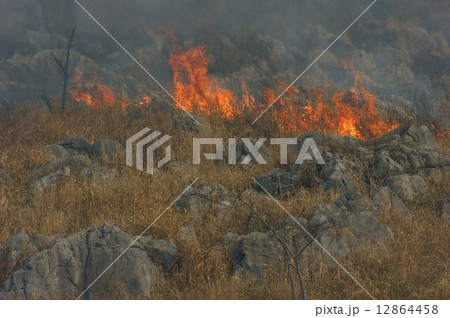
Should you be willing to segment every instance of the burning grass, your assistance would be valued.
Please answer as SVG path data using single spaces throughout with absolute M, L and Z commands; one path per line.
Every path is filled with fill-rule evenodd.
M 69 135 L 81 135 L 91 142 L 99 138 L 106 137 L 124 142 L 128 136 L 146 126 L 176 136 L 173 140 L 177 149 L 175 160 L 186 161 L 190 154 L 189 141 L 196 133 L 178 130 L 164 114 L 150 115 L 143 118 L 131 118 L 119 108 L 77 110 L 71 109 L 62 114 L 51 114 L 25 109 L 0 122 L 0 168 L 4 169 L 15 182 L 13 186 L 0 188 L 0 242 L 5 243 L 20 228 L 32 234 L 74 233 L 84 228 L 109 222 L 135 234 L 140 233 L 166 208 L 173 198 L 200 173 L 195 171 L 181 174 L 170 165 L 162 173 L 152 176 L 121 166 L 119 178 L 101 183 L 72 179 L 45 192 L 41 195 L 30 199 L 24 195 L 23 188 L 33 170 L 54 159 L 40 151 L 42 146 L 56 142 Z M 449 179 L 429 186 L 423 200 L 413 214 L 407 215 L 396 212 L 381 214 L 381 221 L 390 227 L 396 239 L 395 250 L 385 255 L 364 251 L 344 261 L 343 265 L 351 271 L 359 281 L 379 299 L 446 299 L 450 294 L 448 264 L 448 223 L 442 222 L 438 215 L 441 190 L 450 188 Z M 190 224 L 190 217 L 171 209 L 150 229 L 149 234 L 174 240 L 183 252 L 183 261 L 176 275 L 164 277 L 152 291 L 153 298 L 161 299 L 287 299 L 291 297 L 288 278 L 271 273 L 265 286 L 255 281 L 238 279 L 232 275 L 229 256 L 216 250 L 216 246 L 227 232 L 248 233 L 251 229 L 247 227 L 244 213 L 227 227 L 212 217 L 196 229 L 196 240 L 191 244 L 181 244 L 175 236 L 179 229 Z M 310 299 L 350 299 L 367 297 L 344 272 L 332 264 L 320 264 L 304 273 L 306 287 Z M 262 172 L 261 167 L 245 169 L 219 166 L 209 162 L 202 166 L 200 184 L 220 183 L 233 190 L 238 191 L 246 189 L 249 178 Z M 308 217 L 320 203 L 327 203 L 334 199 L 336 194 L 303 189 L 293 196 L 281 201 L 294 216 Z M 259 126 L 243 131 L 240 121 L 231 122 L 215 118 L 214 133 L 218 135 L 249 136 L 260 136 L 266 133 Z M 287 218 L 283 211 L 275 207 L 271 211 L 271 222 Z M 437 136 L 442 148 L 449 150 L 449 139 Z
M 184 51 L 177 45 L 170 55 L 169 62 L 173 72 L 173 86 L 170 91 L 178 102 L 172 102 L 174 106 L 202 116 L 212 116 L 227 120 L 243 120 L 248 125 L 271 104 L 271 109 L 266 116 L 273 126 L 287 134 L 297 134 L 308 131 L 315 130 L 366 139 L 375 139 L 409 120 L 386 112 L 376 106 L 376 96 L 371 93 L 360 82 L 366 76 L 347 61 L 342 61 L 342 67 L 351 71 L 354 78 L 353 87 L 349 90 L 336 90 L 333 84 L 329 83 L 316 89 L 304 90 L 294 86 L 289 87 L 287 83 L 275 81 L 270 88 L 266 86 L 259 96 L 251 95 L 243 81 L 239 90 L 234 91 L 224 87 L 223 82 L 208 73 L 209 60 L 206 54 L 207 50 L 206 46 L 193 47 Z M 79 75 L 72 79 L 72 88 L 68 91 L 74 100 L 86 103 L 89 107 L 98 109 L 108 105 L 114 105 L 124 109 L 131 105 L 148 106 L 152 99 L 148 96 L 141 96 L 135 99 L 115 94 L 113 89 L 102 83 L 97 74 Z
M 285 133 L 300 133 L 315 130 L 366 139 L 376 138 L 398 127 L 400 123 L 397 119 L 377 108 L 375 104 L 376 97 L 360 84 L 361 80 L 365 75 L 354 67 L 352 63 L 346 61 L 342 61 L 342 67 L 352 71 L 354 78 L 354 85 L 350 91 L 339 90 L 333 92 L 331 96 L 327 96 L 332 84 L 307 92 L 301 92 L 299 88 L 294 86 L 290 87 L 285 83 L 276 83 L 274 88 L 265 87 L 263 95 L 265 103 L 258 103 L 256 98 L 249 93 L 245 85 L 240 89 L 243 93 L 239 100 L 233 91 L 223 88 L 217 79 L 207 74 L 208 70 L 208 59 L 205 46 L 198 46 L 183 52 L 178 46 L 175 52 L 170 55 L 170 65 L 173 71 L 174 95 L 178 102 L 189 112 L 202 115 L 217 115 L 225 119 L 231 119 L 241 116 L 245 112 L 260 113 L 267 107 L 273 104 L 271 111 L 271 119 Z M 285 94 L 279 98 L 277 97 L 286 90 Z
M 78 76 L 72 79 L 72 88 L 68 91 L 73 99 L 78 102 L 85 102 L 89 107 L 97 109 L 104 107 L 105 105 L 112 106 L 117 106 L 120 108 L 124 109 L 132 104 L 142 106 L 148 106 L 152 99 L 148 96 L 141 96 L 138 100 L 134 101 L 126 96 L 117 96 L 113 89 L 107 86 L 101 82 L 97 74 L 93 73 L 86 76 Z

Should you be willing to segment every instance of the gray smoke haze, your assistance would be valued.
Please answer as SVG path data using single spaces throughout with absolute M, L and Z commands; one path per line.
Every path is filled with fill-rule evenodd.
M 83 5 L 164 85 L 170 88 L 172 75 L 168 61 L 173 45 L 168 32 L 177 37 L 177 44 L 185 49 L 199 45 L 206 45 L 210 62 L 209 73 L 227 81 L 233 87 L 233 81 L 244 80 L 254 95 L 258 96 L 262 87 L 271 85 L 275 75 L 285 82 L 292 81 L 373 1 L 327 0 L 310 1 L 306 0 L 288 1 L 258 0 L 236 1 L 198 0 L 190 1 L 158 0 L 154 1 L 80 0 Z M 388 100 L 393 100 L 410 111 L 423 112 L 419 107 L 426 107 L 427 114 L 433 121 L 442 108 L 448 108 L 450 58 L 449 37 L 450 4 L 448 0 L 402 0 L 396 1 L 378 0 L 368 12 L 306 73 L 299 86 L 314 86 L 326 81 L 333 81 L 337 87 L 347 89 L 352 86 L 352 75 L 340 66 L 341 59 L 347 59 L 368 76 L 363 84 L 371 91 Z M 136 81 L 134 87 L 138 90 L 159 91 L 158 87 L 118 47 L 72 0 L 1 0 L 0 8 L 0 100 L 37 99 L 41 93 L 58 94 L 61 78 L 57 68 L 49 54 L 51 50 L 61 55 L 67 44 L 67 38 L 74 26 L 78 29 L 73 44 L 72 68 L 80 73 L 98 72 L 113 85 L 126 81 L 125 90 L 131 95 L 130 81 Z

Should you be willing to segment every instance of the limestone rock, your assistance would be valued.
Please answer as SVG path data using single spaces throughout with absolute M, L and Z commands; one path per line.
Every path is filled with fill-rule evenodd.
M 125 154 L 125 150 L 123 146 L 118 142 L 114 140 L 104 138 L 96 141 L 92 146 L 92 152 L 95 157 L 103 164 L 111 164 L 116 163 L 124 159 Z
M 78 153 L 81 154 L 85 154 L 91 156 L 92 154 L 92 148 L 91 146 L 83 137 L 79 136 L 70 136 L 59 142 L 57 144 L 65 148 L 69 153 L 74 154 Z
M 206 185 L 196 188 L 189 189 L 176 203 L 177 207 L 182 210 L 188 210 L 194 217 L 199 218 L 203 217 L 206 213 L 216 213 L 219 218 L 226 219 L 232 210 L 233 204 L 233 198 L 231 194 L 223 185 L 217 184 Z
M 154 239 L 150 237 L 142 237 L 138 240 L 142 245 L 146 251 L 150 259 L 157 264 L 161 265 L 164 270 L 167 271 L 171 270 L 181 259 L 181 255 L 174 244 L 171 241 L 163 239 Z
M 63 146 L 56 144 L 52 144 L 50 145 L 44 146 L 41 150 L 42 152 L 50 154 L 56 157 L 56 159 L 62 159 L 67 157 L 71 155 L 69 153 Z
M 46 249 L 28 258 L 23 267 L 15 271 L 9 276 L 0 292 L 1 298 L 12 299 L 75 299 L 134 241 L 134 237 L 128 233 L 110 224 L 104 225 L 83 230 L 68 237 L 57 241 Z M 157 267 L 151 262 L 144 248 L 140 243 L 136 241 L 108 270 L 105 274 L 98 279 L 83 296 L 87 298 L 111 298 L 126 294 L 138 297 L 147 297 L 149 290 L 155 283 L 158 273 Z

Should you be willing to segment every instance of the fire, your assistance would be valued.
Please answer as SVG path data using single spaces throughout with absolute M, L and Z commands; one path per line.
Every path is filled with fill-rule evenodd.
M 170 65 L 173 71 L 174 95 L 175 99 L 189 112 L 211 115 L 219 115 L 226 119 L 232 119 L 241 112 L 237 107 L 237 99 L 234 93 L 227 89 L 222 88 L 216 79 L 208 76 L 207 71 L 209 62 L 206 56 L 206 46 L 197 46 L 183 52 L 178 48 L 175 53 L 170 53 Z
M 96 74 L 92 74 L 88 76 L 80 76 L 73 79 L 71 84 L 75 87 L 69 90 L 69 92 L 74 99 L 79 102 L 82 101 L 92 108 L 97 109 L 107 106 L 117 106 L 123 109 L 133 104 L 133 101 L 126 97 L 125 96 L 117 97 L 113 90 L 109 87 L 101 83 L 100 82 Z M 151 97 L 145 96 L 134 103 L 141 106 L 147 106 L 151 101 Z
M 377 138 L 399 126 L 399 123 L 394 119 L 390 119 L 388 114 L 383 114 L 377 108 L 375 104 L 376 97 L 360 84 L 360 79 L 365 75 L 360 72 L 350 63 L 344 62 L 343 67 L 351 69 L 354 76 L 354 86 L 348 91 L 341 90 L 336 92 L 331 97 L 326 96 L 327 89 L 331 87 L 331 83 L 322 89 L 314 90 L 307 93 L 311 97 L 307 105 L 301 106 L 295 98 L 299 92 L 298 88 L 294 87 L 290 88 L 277 102 L 280 106 L 275 108 L 272 114 L 272 119 L 279 123 L 280 127 L 286 132 L 300 133 L 307 131 L 315 130 L 332 133 L 364 139 Z M 276 97 L 271 89 L 266 89 L 265 94 L 266 100 L 270 104 Z
M 249 94 L 248 90 L 246 85 L 242 81 L 241 86 L 243 93 L 241 96 L 240 104 L 240 108 L 239 109 L 241 112 L 246 111 L 252 111 L 257 109 L 257 104 L 256 104 L 254 96 Z
M 360 84 L 360 81 L 365 75 L 354 67 L 351 63 L 343 61 L 342 66 L 352 71 L 354 78 L 354 84 L 350 91 L 337 91 L 331 96 L 327 93 L 333 85 L 329 84 L 322 88 L 306 92 L 307 100 L 301 99 L 300 89 L 293 86 L 273 105 L 272 120 L 278 124 L 282 130 L 288 133 L 301 133 L 307 131 L 315 130 L 366 139 L 379 137 L 389 131 L 399 126 L 398 122 L 380 111 L 375 104 L 376 97 Z M 187 111 L 199 114 L 210 115 L 218 115 L 226 119 L 232 119 L 246 111 L 263 110 L 266 106 L 257 104 L 253 95 L 249 94 L 245 83 L 241 83 L 243 93 L 239 100 L 232 91 L 221 87 L 218 81 L 207 73 L 208 69 L 208 60 L 205 46 L 199 46 L 183 51 L 177 47 L 175 53 L 170 54 L 170 65 L 173 71 L 174 97 Z M 263 95 L 268 106 L 278 96 L 275 91 L 282 92 L 288 85 L 280 83 L 278 89 L 265 88 Z

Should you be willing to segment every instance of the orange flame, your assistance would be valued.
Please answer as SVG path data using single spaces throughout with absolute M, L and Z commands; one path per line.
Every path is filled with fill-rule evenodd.
M 206 46 L 198 46 L 190 49 L 184 52 L 179 49 L 174 53 L 170 53 L 170 65 L 173 71 L 174 96 L 179 103 L 189 112 L 198 113 L 209 115 L 219 115 L 226 119 L 231 119 L 240 113 L 236 106 L 237 104 L 237 99 L 234 93 L 227 89 L 221 88 L 217 80 L 207 75 L 207 69 L 209 62 L 205 55 L 206 51 Z
M 100 83 L 97 74 L 92 74 L 89 76 L 82 76 L 76 77 L 72 81 L 74 88 L 68 91 L 74 99 L 79 102 L 82 101 L 92 108 L 98 109 L 107 106 L 113 107 L 114 105 L 124 109 L 134 103 L 130 99 L 124 96 L 118 97 L 110 87 Z M 136 102 L 137 105 L 146 106 L 151 103 L 151 97 L 145 96 Z
M 312 90 L 307 93 L 308 99 L 305 106 L 305 101 L 300 99 L 300 89 L 293 86 L 273 105 L 272 120 L 278 123 L 282 130 L 288 133 L 301 133 L 307 131 L 316 130 L 361 138 L 371 138 L 378 137 L 399 126 L 398 121 L 389 118 L 388 114 L 383 114 L 376 108 L 375 101 L 376 97 L 360 84 L 360 81 L 365 75 L 354 67 L 351 63 L 343 61 L 342 66 L 352 71 L 354 78 L 354 85 L 350 91 L 339 91 L 330 96 L 325 96 L 327 90 L 332 84 L 327 85 L 321 89 Z M 198 46 L 183 52 L 178 46 L 175 53 L 170 54 L 170 65 L 173 71 L 174 96 L 185 109 L 190 112 L 208 115 L 216 114 L 226 119 L 232 119 L 246 111 L 253 111 L 259 108 L 264 109 L 263 105 L 257 105 L 254 96 L 249 94 L 245 83 L 241 83 L 243 93 L 239 101 L 233 92 L 220 86 L 217 80 L 207 74 L 208 62 L 205 46 Z M 263 94 L 268 105 L 272 103 L 277 96 L 271 88 L 265 88 Z M 282 91 L 286 88 L 287 84 L 281 83 L 277 91 Z
M 343 67 L 352 69 L 354 77 L 354 85 L 350 91 L 346 91 L 342 90 L 335 93 L 329 98 L 325 97 L 325 92 L 329 85 L 321 90 L 314 90 L 307 93 L 311 96 L 312 101 L 308 101 L 307 105 L 301 106 L 295 99 L 298 89 L 294 87 L 290 88 L 277 102 L 281 107 L 276 107 L 272 115 L 273 120 L 279 123 L 280 127 L 286 132 L 290 132 L 299 133 L 307 131 L 315 130 L 366 139 L 377 138 L 399 126 L 399 123 L 394 119 L 390 119 L 387 114 L 382 114 L 377 108 L 375 104 L 376 97 L 363 87 L 359 83 L 364 74 L 359 71 L 349 62 L 344 62 Z M 270 103 L 275 99 L 275 95 L 272 90 L 266 89 L 265 94 L 266 100 Z

